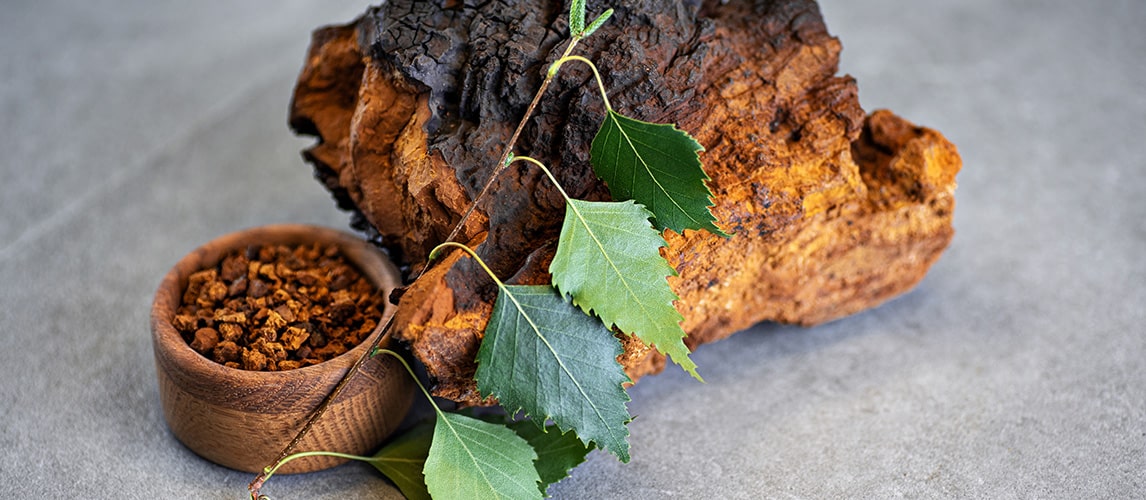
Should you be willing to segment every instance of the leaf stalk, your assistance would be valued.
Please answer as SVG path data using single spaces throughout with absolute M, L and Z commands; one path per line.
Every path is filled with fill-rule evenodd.
M 323 456 L 368 462 L 372 459 L 371 458 L 362 456 L 342 453 L 329 451 L 307 451 L 293 454 L 286 457 L 274 465 L 264 469 L 264 482 L 272 477 L 280 467 L 294 460 L 304 458 L 318 456 Z M 264 494 L 261 498 L 267 498 Z
M 266 467 L 258 477 L 259 481 L 257 487 L 252 486 L 251 495 L 252 500 L 269 500 L 268 496 L 259 494 L 259 490 L 281 467 L 294 460 L 304 458 L 318 456 L 325 456 L 367 462 L 371 462 L 373 458 L 356 455 L 330 451 L 304 451 L 281 457 L 273 464 Z M 431 405 L 438 414 L 443 414 L 425 387 L 418 378 L 409 363 L 400 355 L 392 350 L 381 348 L 372 348 L 364 358 L 379 354 L 389 355 L 395 358 L 400 362 L 419 388 L 429 401 Z
M 505 285 L 487 265 L 476 253 L 473 249 L 463 244 L 451 241 L 447 241 L 437 246 L 431 251 L 429 259 L 433 260 L 441 250 L 447 247 L 452 247 L 460 249 L 469 254 L 484 270 L 496 283 L 500 289 L 504 289 Z
M 595 64 L 590 60 L 584 57 L 575 55 L 566 55 L 556 61 L 550 66 L 549 73 L 550 78 L 557 73 L 560 68 L 565 62 L 574 61 L 581 62 L 587 64 L 592 71 L 605 106 L 608 111 L 614 111 L 608 98 L 603 82 L 603 80 Z
M 567 203 L 571 198 L 562 187 L 561 185 L 549 169 L 540 161 L 527 156 L 515 156 L 511 159 L 510 163 L 518 161 L 523 161 L 534 165 L 540 168 L 558 190 Z

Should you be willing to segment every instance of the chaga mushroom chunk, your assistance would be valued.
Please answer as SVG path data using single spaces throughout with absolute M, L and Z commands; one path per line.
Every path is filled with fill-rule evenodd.
M 854 79 L 836 74 L 841 43 L 829 34 L 813 0 L 672 2 L 615 1 L 616 15 L 575 49 L 600 67 L 613 108 L 640 120 L 677 124 L 705 146 L 701 158 L 709 175 L 717 224 L 734 236 L 726 239 L 704 232 L 667 233 L 666 257 L 681 275 L 670 279 L 690 347 L 720 339 L 762 320 L 813 325 L 871 308 L 914 287 L 952 239 L 955 177 L 962 163 L 954 147 L 936 131 L 913 125 L 885 110 L 867 115 L 859 104 Z M 355 213 L 355 225 L 371 232 L 406 269 L 421 269 L 430 250 L 450 233 L 486 181 L 551 62 L 565 49 L 567 29 L 563 1 L 433 2 L 387 1 L 350 24 L 317 30 L 292 100 L 291 126 L 319 140 L 303 154 L 341 206 Z M 481 404 L 473 383 L 474 359 L 496 290 L 469 259 L 452 259 L 437 265 L 402 296 L 396 336 L 409 343 L 436 382 L 435 394 L 468 404 Z M 549 283 L 545 264 L 551 259 L 563 214 L 561 198 L 534 168 L 508 168 L 461 232 L 498 274 L 520 284 Z M 608 199 L 608 191 L 588 166 L 589 145 L 605 110 L 584 66 L 569 65 L 561 71 L 524 128 L 514 152 L 544 159 L 573 198 Z M 621 361 L 633 379 L 663 369 L 664 357 L 634 339 L 625 339 Z

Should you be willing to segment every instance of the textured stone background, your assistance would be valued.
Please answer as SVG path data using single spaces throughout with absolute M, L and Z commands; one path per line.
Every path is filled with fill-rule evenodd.
M 633 462 L 625 466 L 599 452 L 554 490 L 558 498 L 964 497 L 1134 497 L 1146 495 L 1146 206 L 1146 63 L 1146 4 L 1134 0 L 1093 2 L 826 0 L 822 6 L 829 28 L 843 40 L 842 71 L 858 77 L 861 101 L 868 110 L 882 107 L 943 132 L 963 154 L 954 243 L 917 290 L 875 310 L 812 329 L 760 325 L 694 354 L 708 383 L 698 385 L 676 369 L 644 380 L 631 390 Z M 6 4 L 0 22 L 0 484 L 1 498 L 243 498 L 251 476 L 212 465 L 183 448 L 166 430 L 158 405 L 147 318 L 152 293 L 163 273 L 188 250 L 222 233 L 268 222 L 305 222 L 345 228 L 347 222 L 297 155 L 308 141 L 292 137 L 285 125 L 288 98 L 313 27 L 352 19 L 366 3 L 289 1 L 164 3 L 120 0 L 89 5 L 61 0 Z M 398 495 L 367 466 L 352 464 L 316 474 L 275 478 L 265 492 L 277 498 L 390 498 Z

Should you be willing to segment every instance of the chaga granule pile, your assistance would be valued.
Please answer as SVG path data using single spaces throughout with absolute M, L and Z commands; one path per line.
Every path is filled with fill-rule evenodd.
M 254 247 L 227 255 L 216 268 L 203 270 L 191 275 L 173 324 L 192 348 L 206 357 L 229 367 L 260 371 L 280 371 L 316 364 L 348 351 L 368 337 L 381 319 L 385 304 L 382 294 L 332 246 L 326 247 L 316 244 L 295 247 L 277 246 Z

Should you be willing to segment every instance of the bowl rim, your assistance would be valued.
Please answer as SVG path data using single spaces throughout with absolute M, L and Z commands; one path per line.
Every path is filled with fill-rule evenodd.
M 181 258 L 165 275 L 155 293 L 150 316 L 153 341 L 157 364 L 162 360 L 179 366 L 201 379 L 237 386 L 264 387 L 290 382 L 312 381 L 316 387 L 337 383 L 380 333 L 388 318 L 395 312 L 396 306 L 388 301 L 378 324 L 368 337 L 346 352 L 317 364 L 284 371 L 257 371 L 228 367 L 212 360 L 195 351 L 182 337 L 171 322 L 180 304 L 187 278 L 192 274 L 215 264 L 230 251 L 256 244 L 295 244 L 319 242 L 336 244 L 345 258 L 382 291 L 402 284 L 400 274 L 388 257 L 370 243 L 349 233 L 326 227 L 304 224 L 272 224 L 247 228 L 220 236 L 201 245 Z M 211 392 L 204 389 L 202 396 L 210 400 Z

